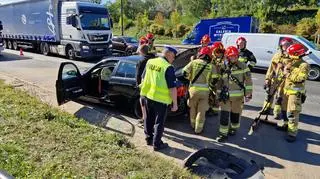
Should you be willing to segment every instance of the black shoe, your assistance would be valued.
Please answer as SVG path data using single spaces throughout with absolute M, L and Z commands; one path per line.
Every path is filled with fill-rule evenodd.
M 146 139 L 146 142 L 148 146 L 152 146 L 153 144 L 153 140 L 152 139 L 148 140 L 150 139 Z
M 286 138 L 287 142 L 292 143 L 296 141 L 296 137 L 294 136 L 288 135 Z
M 226 141 L 228 137 L 223 135 L 219 135 L 216 139 L 218 142 L 222 142 Z
M 154 145 L 154 151 L 159 151 L 163 149 L 165 149 L 169 147 L 170 146 L 166 143 L 161 142 L 159 145 Z
M 230 129 L 228 133 L 228 135 L 232 136 L 236 135 L 236 130 L 232 129 Z

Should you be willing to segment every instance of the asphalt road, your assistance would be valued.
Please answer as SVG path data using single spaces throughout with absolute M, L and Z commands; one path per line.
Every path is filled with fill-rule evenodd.
M 306 103 L 304 104 L 299 127 L 300 129 L 297 142 L 290 144 L 284 140 L 285 132 L 277 131 L 273 126 L 261 124 L 260 128 L 251 136 L 247 136 L 249 126 L 263 102 L 265 96 L 263 88 L 264 76 L 263 72 L 253 73 L 254 90 L 252 102 L 246 104 L 241 123 L 241 127 L 236 136 L 229 138 L 228 142 L 224 144 L 217 143 L 214 139 L 216 138 L 218 129 L 218 117 L 208 117 L 206 121 L 205 132 L 201 135 L 194 135 L 188 122 L 184 117 L 172 119 L 168 119 L 166 123 L 165 140 L 168 141 L 171 148 L 164 151 L 161 155 L 167 157 L 181 163 L 191 152 L 204 147 L 210 147 L 219 148 L 248 159 L 252 159 L 259 163 L 264 165 L 267 178 L 320 178 L 320 172 L 320 86 L 320 82 L 307 81 L 307 91 L 308 95 Z M 18 51 L 5 50 L 0 57 L 0 74 L 14 78 L 17 78 L 42 89 L 48 97 L 51 104 L 55 104 L 55 83 L 60 63 L 68 60 L 58 57 L 48 57 L 37 54 L 25 52 L 25 56 L 20 56 Z M 73 103 L 68 106 L 63 106 L 62 108 L 80 117 L 82 117 L 92 124 L 104 127 L 107 129 L 122 133 L 132 137 L 138 149 L 145 149 L 143 130 L 135 126 L 136 120 L 130 117 L 128 110 L 111 107 L 100 106 L 93 103 Z M 90 62 L 72 61 L 82 70 L 92 66 L 95 62 Z

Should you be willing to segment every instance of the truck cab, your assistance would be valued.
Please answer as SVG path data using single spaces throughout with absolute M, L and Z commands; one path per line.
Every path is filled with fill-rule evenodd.
M 3 45 L 2 32 L 3 28 L 2 21 L 0 21 L 0 51 L 1 53 L 4 49 Z
M 72 1 L 70 2 L 61 2 L 61 11 L 60 16 L 61 22 L 61 45 L 65 46 L 65 52 L 67 57 L 71 59 L 75 57 L 80 57 L 85 58 L 95 56 L 104 56 L 110 54 L 111 40 L 112 36 L 111 29 L 112 24 L 110 20 L 108 12 L 106 8 L 100 5 L 87 2 Z M 63 53 L 64 49 L 63 51 L 59 53 Z

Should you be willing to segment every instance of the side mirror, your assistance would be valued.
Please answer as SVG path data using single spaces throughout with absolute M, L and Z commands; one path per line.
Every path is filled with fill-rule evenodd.
M 0 31 L 3 30 L 2 20 L 1 22 L 0 20 Z
M 77 26 L 76 15 L 71 15 L 67 17 L 67 24 L 70 25 L 71 25 L 76 28 Z

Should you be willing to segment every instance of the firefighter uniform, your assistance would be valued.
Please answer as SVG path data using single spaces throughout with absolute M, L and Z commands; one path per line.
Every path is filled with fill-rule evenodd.
M 218 114 L 220 105 L 219 106 L 219 101 L 217 95 L 210 95 L 209 98 L 209 105 L 214 114 Z M 223 65 L 223 58 L 218 58 L 214 56 L 213 55 L 212 65 L 213 63 L 213 68 L 215 68 L 215 71 L 218 72 L 219 72 Z M 219 81 L 220 77 L 221 77 L 220 74 L 213 74 L 213 80 L 211 82 L 212 89 L 210 89 L 214 92 L 210 94 L 217 94 L 217 90 L 216 85 Z
M 222 90 L 217 92 L 220 97 L 221 102 L 220 103 L 221 108 L 220 115 L 220 122 L 219 135 L 220 133 L 219 139 L 227 138 L 228 134 L 234 135 L 236 130 L 240 127 L 240 119 L 243 108 L 244 96 L 252 96 L 252 82 L 250 70 L 245 63 L 237 62 L 234 64 L 230 64 L 229 68 L 227 65 L 222 69 L 222 82 L 218 88 Z M 242 88 L 234 79 L 234 78 L 238 79 L 238 81 L 242 84 Z M 229 73 L 226 73 L 227 69 L 230 69 Z M 227 95 L 227 98 L 222 97 L 220 96 Z
M 210 91 L 209 90 L 209 85 L 213 77 L 217 79 L 217 72 L 213 65 L 202 59 L 195 59 L 185 66 L 183 69 L 185 76 L 190 82 L 194 79 L 202 68 L 206 65 L 205 69 L 203 71 L 195 82 L 189 86 L 189 91 L 190 97 L 188 101 L 188 104 L 190 108 L 190 122 L 192 127 L 195 131 L 195 133 L 202 133 L 205 121 L 205 114 L 209 107 L 208 101 Z
M 302 109 L 302 99 L 305 95 L 306 92 L 305 87 L 305 81 L 306 81 L 308 77 L 309 67 L 308 63 L 307 63 L 301 59 L 294 59 L 291 63 L 291 67 L 289 70 L 289 75 L 286 79 L 284 87 L 284 93 L 287 99 L 287 116 L 289 120 L 288 123 L 288 133 L 289 141 L 294 141 L 298 131 L 298 128 L 299 116 Z
M 240 56 L 239 59 L 240 62 L 247 64 L 250 69 L 251 70 L 256 64 L 256 59 L 252 52 L 245 48 L 246 49 L 240 49 L 239 56 Z

